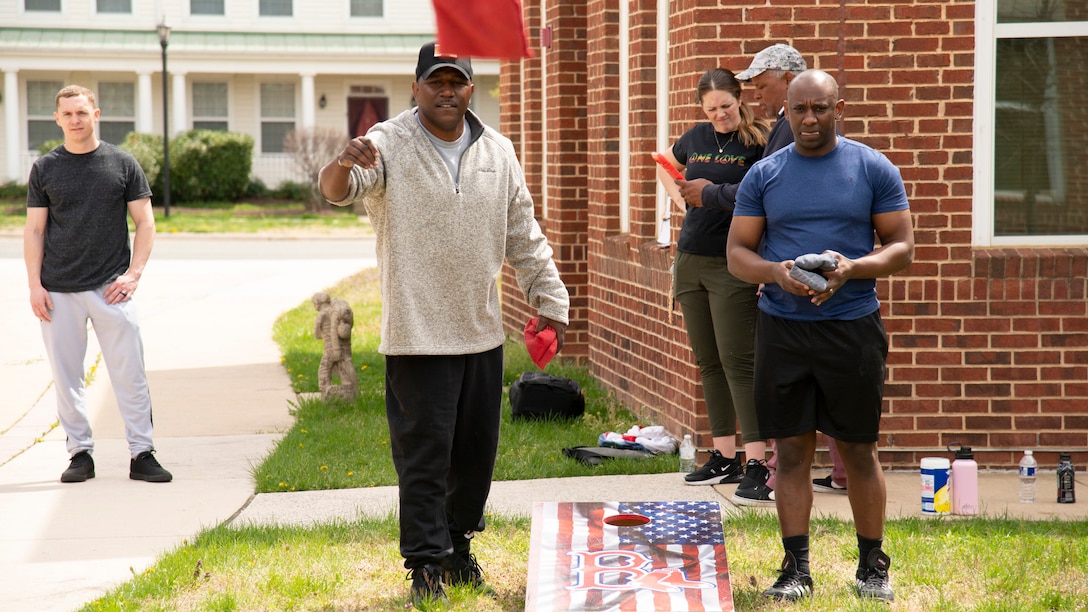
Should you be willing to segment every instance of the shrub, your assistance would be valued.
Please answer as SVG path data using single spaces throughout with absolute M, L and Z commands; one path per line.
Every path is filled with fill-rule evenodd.
M 179 201 L 185 202 L 218 200 L 233 201 L 244 195 L 249 185 L 253 156 L 254 139 L 246 134 L 209 130 L 191 130 L 180 135 L 171 142 L 171 194 Z
M 38 151 L 40 155 L 44 155 L 48 153 L 59 146 L 61 146 L 64 142 L 63 138 L 48 140 L 44 142 L 39 146 Z
M 164 192 L 162 172 L 163 146 L 162 136 L 153 134 L 131 132 L 119 146 L 119 147 L 133 155 L 143 170 L 153 193 L 153 201 L 161 199 Z
M 305 182 L 292 181 L 288 180 L 280 183 L 278 187 L 270 194 L 277 199 L 293 200 L 303 202 L 308 202 L 311 192 L 311 185 Z
M 7 200 L 26 200 L 28 193 L 28 189 L 26 184 L 20 184 L 14 181 L 0 184 L 0 199 Z
M 269 189 L 260 177 L 251 177 L 246 189 L 245 196 L 248 199 L 257 199 L 264 198 L 269 196 Z

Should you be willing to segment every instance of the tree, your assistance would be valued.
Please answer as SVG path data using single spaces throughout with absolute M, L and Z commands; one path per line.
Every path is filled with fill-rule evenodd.
M 322 167 L 339 154 L 346 144 L 348 139 L 344 132 L 332 128 L 314 127 L 305 127 L 290 131 L 286 136 L 284 143 L 285 149 L 309 183 L 309 197 L 305 204 L 308 211 L 317 212 L 321 207 L 322 199 L 318 186 L 318 176 Z

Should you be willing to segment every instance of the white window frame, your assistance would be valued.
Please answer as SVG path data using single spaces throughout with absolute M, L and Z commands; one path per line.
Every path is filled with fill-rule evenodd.
M 27 0 L 19 0 L 20 9 L 22 13 L 34 13 L 39 14 L 60 13 L 64 13 L 64 0 L 58 0 L 58 9 L 54 11 L 49 9 L 27 9 Z
M 263 127 L 265 123 L 285 123 L 289 122 L 293 123 L 293 129 L 297 129 L 299 125 L 299 119 L 298 115 L 300 106 L 298 101 L 299 91 L 299 87 L 297 83 L 286 81 L 269 81 L 258 84 L 258 103 L 259 117 L 258 132 L 260 136 L 260 142 L 257 143 L 258 150 L 260 155 L 285 155 L 286 151 L 268 152 L 264 151 L 264 132 Z M 294 98 L 292 102 L 293 106 L 294 115 L 290 116 L 281 116 L 265 115 L 263 107 L 263 87 L 266 85 L 285 85 L 291 87 Z
M 133 14 L 133 0 L 129 0 L 128 10 L 123 11 L 102 11 L 98 5 L 99 0 L 95 0 L 95 15 L 109 15 L 113 16 L 118 15 L 129 15 Z
M 95 134 L 102 139 L 103 124 L 126 123 L 131 123 L 131 128 L 130 132 L 136 131 L 137 93 L 137 84 L 131 81 L 116 80 L 114 81 L 99 81 L 95 92 L 97 97 L 97 104 L 100 109 L 103 103 L 103 93 L 104 85 L 130 85 L 132 88 L 131 106 L 133 111 L 131 115 L 121 115 L 112 109 L 108 109 L 101 114 L 98 121 L 98 128 Z M 119 146 L 123 142 L 118 142 L 106 141 Z
M 384 19 L 386 15 L 387 11 L 385 10 L 386 6 L 385 0 L 380 0 L 381 6 L 381 14 L 377 15 L 359 15 L 357 16 L 352 14 L 351 6 L 352 2 L 348 0 L 347 12 L 349 19 Z
M 196 13 L 192 11 L 192 6 L 193 0 L 186 0 L 186 10 L 190 16 L 198 18 L 220 18 L 229 16 L 229 8 L 230 2 L 223 0 L 223 14 L 207 13 Z
M 286 15 L 272 14 L 266 14 L 262 12 L 261 4 L 260 0 L 258 0 L 258 16 L 262 18 L 290 18 L 294 17 L 294 4 L 293 0 L 288 0 L 288 7 L 290 12 Z
M 997 0 L 976 2 L 975 79 L 973 152 L 972 246 L 976 247 L 1088 245 L 1088 235 L 1031 235 L 997 236 L 994 231 L 994 170 L 996 103 L 996 40 L 1003 38 L 1052 38 L 1088 36 L 1088 22 L 997 23 Z
M 36 152 L 38 147 L 31 148 L 30 143 L 30 122 L 32 121 L 44 123 L 49 122 L 56 125 L 56 119 L 54 115 L 55 109 L 54 104 L 48 114 L 35 114 L 30 104 L 29 93 L 31 83 L 40 84 L 38 83 L 50 84 L 54 94 L 64 86 L 63 81 L 55 81 L 44 79 L 29 79 L 24 86 L 26 91 L 26 104 L 27 114 L 25 126 L 26 132 L 26 137 L 25 146 L 26 150 Z M 63 130 L 58 126 L 57 129 L 58 133 L 56 137 L 63 139 Z
M 230 118 L 230 104 L 231 90 L 230 83 L 226 81 L 195 81 L 191 84 L 190 91 L 191 98 L 190 103 L 190 108 L 193 109 L 192 122 L 195 130 L 197 122 L 221 122 L 226 124 L 224 130 L 229 131 L 231 123 Z M 226 87 L 226 115 L 219 117 L 219 116 L 197 115 L 197 93 L 198 85 L 222 85 Z

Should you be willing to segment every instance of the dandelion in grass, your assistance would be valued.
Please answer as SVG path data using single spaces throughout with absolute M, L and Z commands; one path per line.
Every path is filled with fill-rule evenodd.
M 308 430 L 304 429 L 302 429 L 299 431 L 303 434 L 307 434 L 308 432 Z
M 323 465 L 318 468 L 322 471 L 324 471 L 328 470 L 328 466 L 327 465 Z
M 349 477 L 354 475 L 354 471 L 348 471 L 347 474 Z
M 285 482 L 281 482 L 283 481 L 279 482 L 279 487 L 284 488 L 285 488 L 289 485 Z

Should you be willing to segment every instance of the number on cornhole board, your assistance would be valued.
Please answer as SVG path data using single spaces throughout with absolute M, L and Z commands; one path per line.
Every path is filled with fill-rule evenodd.
M 577 610 L 592 611 L 622 610 L 651 611 L 733 611 L 733 605 L 720 508 L 718 502 L 535 502 L 533 512 L 526 610 L 536 612 Z

